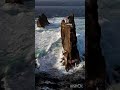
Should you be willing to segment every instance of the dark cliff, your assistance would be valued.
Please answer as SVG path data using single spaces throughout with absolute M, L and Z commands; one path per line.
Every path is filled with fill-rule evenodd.
M 5 0 L 5 3 L 14 3 L 23 4 L 23 0 Z
M 26 89 L 30 90 L 34 90 L 34 51 L 34 13 L 33 9 L 34 9 L 33 5 L 34 1 L 30 2 L 24 2 L 24 4 L 14 4 L 4 3 L 4 0 L 1 0 L 0 5 L 0 16 L 1 14 L 0 21 L 1 21 L 0 28 L 1 28 L 0 33 L 0 43 L 1 41 L 0 48 L 0 85 L 1 83 L 0 88 L 4 86 L 5 90 L 11 89 L 12 90 L 26 90 Z
M 44 27 L 49 24 L 50 24 L 48 21 L 47 16 L 44 14 L 42 14 L 42 15 L 38 17 L 37 24 L 38 27 Z
M 68 70 L 72 67 L 76 65 L 74 64 L 79 64 L 80 60 L 79 52 L 78 51 L 77 46 L 77 42 L 76 31 L 74 19 L 74 15 L 70 15 L 72 16 L 68 16 L 66 22 L 64 19 L 61 23 L 61 31 L 62 45 L 64 50 L 63 53 L 64 57 L 63 58 L 66 70 Z
M 86 38 L 86 42 L 85 40 L 86 46 L 86 54 L 85 59 L 86 57 L 85 61 L 86 59 L 85 63 L 86 62 L 85 64 L 86 68 L 86 90 L 97 90 L 98 87 L 99 89 L 104 90 L 105 88 L 105 61 L 101 51 L 101 45 L 100 47 L 101 39 L 101 30 L 100 26 L 98 22 L 98 11 L 97 0 L 86 0 L 86 8 L 85 13 L 86 11 L 85 15 L 86 14 L 85 16 L 86 20 L 85 19 L 86 23 L 86 34 L 85 32 Z
M 107 79 L 108 77 L 107 83 L 109 83 L 109 86 L 108 84 L 110 90 L 117 90 L 118 87 L 119 89 L 120 77 L 120 69 L 117 68 L 120 68 L 120 44 L 119 40 L 120 36 L 120 0 L 113 0 L 115 1 L 107 0 L 98 0 L 98 4 L 99 8 L 98 6 L 99 14 L 99 20 L 101 27 L 101 33 L 102 37 L 101 41 L 102 51 L 104 54 L 104 56 L 106 61 L 107 67 L 106 65 L 107 73 Z

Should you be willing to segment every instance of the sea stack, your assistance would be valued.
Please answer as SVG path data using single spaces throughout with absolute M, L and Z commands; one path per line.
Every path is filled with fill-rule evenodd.
M 50 24 L 48 21 L 47 16 L 44 14 L 43 14 L 40 16 L 39 17 L 37 21 L 37 27 L 44 27 L 49 24 Z
M 68 70 L 76 65 L 78 65 L 80 63 L 80 59 L 79 52 L 77 48 L 77 42 L 76 31 L 74 19 L 74 15 L 71 15 L 67 17 L 66 20 L 62 20 L 61 25 L 61 35 L 62 43 L 63 51 L 63 55 L 62 62 L 64 66 L 65 64 L 65 68 L 67 72 Z
M 101 47 L 101 30 L 100 26 L 98 22 L 98 12 L 97 8 L 98 10 L 97 0 L 87 0 L 86 3 L 86 9 L 85 13 L 86 12 L 85 18 L 86 26 L 85 24 L 86 28 L 85 39 L 86 46 L 85 51 L 86 49 L 85 54 L 85 63 L 86 69 L 85 67 L 86 73 L 86 90 L 105 90 L 105 62 L 104 58 L 102 54 Z
M 5 0 L 5 3 L 12 3 L 23 4 L 23 0 Z

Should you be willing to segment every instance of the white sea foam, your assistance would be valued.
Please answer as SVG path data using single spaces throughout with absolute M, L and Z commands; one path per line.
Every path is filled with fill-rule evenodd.
M 54 76 L 61 76 L 67 74 L 71 74 L 76 71 L 81 70 L 82 66 L 83 68 L 84 62 L 81 62 L 78 67 L 76 67 L 72 69 L 68 72 L 66 72 L 64 66 L 61 65 L 60 60 L 61 62 L 62 52 L 61 38 L 60 29 L 60 24 L 62 19 L 65 19 L 62 17 L 56 17 L 58 18 L 54 17 L 56 18 L 49 18 L 49 22 L 52 23 L 44 28 L 38 28 L 36 24 L 35 27 L 35 45 L 36 55 L 37 61 L 39 68 L 36 69 L 37 72 L 46 72 Z M 77 46 L 81 56 L 84 54 L 85 50 L 85 22 L 83 18 L 75 18 L 76 27 L 77 39 L 78 41 Z

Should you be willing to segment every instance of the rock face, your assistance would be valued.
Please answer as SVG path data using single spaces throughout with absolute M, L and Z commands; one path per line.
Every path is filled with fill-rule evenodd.
M 98 8 L 97 4 L 97 0 L 87 0 L 86 3 L 86 14 L 85 18 L 86 22 L 86 41 L 85 39 L 86 47 L 86 54 L 85 59 L 86 57 L 85 61 L 86 59 L 85 63 L 86 62 L 85 64 L 86 68 L 86 90 L 97 90 L 97 88 L 101 90 L 105 90 L 105 61 L 103 56 L 102 55 L 100 43 L 101 37 L 101 29 L 98 22 L 98 15 L 97 8 Z
M 65 22 L 65 20 L 62 20 L 61 25 L 61 31 L 62 45 L 64 50 L 63 52 L 63 56 L 62 61 L 64 66 L 65 64 L 65 68 L 67 71 L 72 67 L 76 65 L 74 64 L 79 64 L 80 60 L 79 53 L 77 47 L 77 40 L 76 33 L 75 29 L 76 31 L 74 19 L 74 15 L 70 15 L 72 16 L 68 16 Z
M 5 0 L 5 3 L 14 3 L 23 4 L 23 0 Z
M 5 90 L 4 85 L 4 81 L 2 80 L 4 76 L 3 74 L 1 75 L 0 76 L 0 90 Z
M 39 16 L 37 23 L 37 26 L 40 27 L 44 27 L 49 24 L 50 24 L 48 21 L 48 20 L 45 14 L 41 14 L 43 15 Z

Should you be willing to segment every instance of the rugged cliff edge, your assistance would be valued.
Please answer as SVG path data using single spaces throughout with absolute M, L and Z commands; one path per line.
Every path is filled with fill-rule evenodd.
M 98 22 L 98 13 L 97 8 L 98 10 L 97 1 L 98 0 L 87 0 L 86 3 L 86 11 L 85 9 L 86 15 L 85 14 L 86 22 L 86 42 L 85 40 L 86 46 L 86 53 L 85 58 L 86 58 L 85 60 L 86 64 L 85 62 L 86 70 L 86 90 L 97 90 L 97 88 L 103 90 L 105 89 L 105 74 L 106 76 L 105 71 L 105 61 L 101 51 L 101 45 L 100 47 L 101 41 L 101 29 Z
M 0 81 L 1 85 L 0 87 L 4 87 L 5 90 L 26 90 L 26 89 L 30 90 L 34 90 L 34 39 L 34 15 L 33 11 L 34 7 L 32 6 L 34 3 L 34 1 L 24 2 L 24 4 L 13 4 L 5 3 L 4 0 L 1 0 L 0 5 L 0 22 L 1 20 L 0 26 L 1 30 L 0 31 L 0 69 Z
M 65 64 L 65 68 L 67 71 L 74 66 L 80 63 L 80 58 L 79 53 L 77 47 L 77 42 L 76 31 L 74 19 L 74 15 L 70 15 L 72 16 L 68 16 L 65 22 L 65 20 L 62 20 L 61 25 L 61 31 L 62 45 L 64 51 L 63 52 L 63 57 L 62 60 L 64 66 Z
M 44 14 L 42 14 L 42 15 L 38 17 L 37 23 L 37 27 L 44 27 L 49 24 L 50 24 L 48 21 L 47 16 Z

